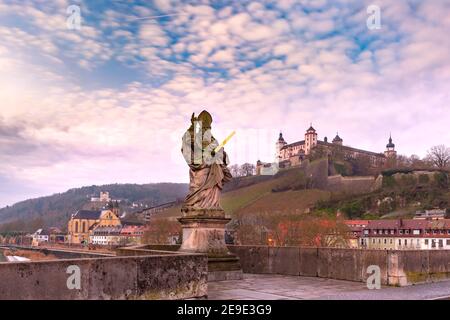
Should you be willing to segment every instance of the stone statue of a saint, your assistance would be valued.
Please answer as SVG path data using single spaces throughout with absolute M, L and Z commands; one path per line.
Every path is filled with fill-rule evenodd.
M 232 176 L 227 167 L 229 162 L 223 146 L 231 137 L 234 132 L 220 145 L 211 133 L 212 116 L 206 111 L 202 111 L 197 117 L 193 114 L 191 118 L 191 124 L 182 139 L 182 154 L 188 165 L 190 177 L 189 192 L 182 207 L 182 216 L 178 220 L 182 226 L 182 242 L 179 251 L 206 254 L 208 261 L 208 281 L 227 280 L 235 280 L 242 279 L 242 269 L 238 258 L 233 254 L 229 252 L 225 239 L 225 225 L 230 222 L 231 218 L 227 217 L 220 205 L 220 194 L 225 183 L 231 180 Z
M 222 210 L 219 203 L 221 191 L 224 183 L 230 181 L 232 177 L 228 167 L 228 159 L 223 147 L 218 149 L 219 144 L 211 133 L 212 116 L 206 111 L 202 111 L 197 117 L 193 114 L 191 118 L 191 125 L 185 133 L 182 140 L 182 151 L 184 158 L 189 166 L 190 170 L 189 172 L 190 176 L 189 193 L 186 197 L 182 210 L 184 212 L 199 210 Z

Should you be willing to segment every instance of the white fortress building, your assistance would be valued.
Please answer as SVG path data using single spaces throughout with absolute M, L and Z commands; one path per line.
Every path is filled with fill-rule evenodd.
M 389 158 L 395 159 L 397 155 L 395 148 L 395 144 L 392 141 L 392 137 L 390 137 L 388 143 L 384 152 L 374 152 L 343 145 L 343 140 L 338 133 L 330 143 L 327 137 L 324 137 L 323 141 L 318 139 L 318 134 L 312 125 L 307 129 L 303 140 L 287 144 L 281 132 L 280 133 L 276 145 L 277 158 L 280 168 L 283 168 L 300 165 L 302 161 L 310 155 L 316 147 L 321 147 L 329 153 L 331 153 L 333 149 L 338 150 L 343 154 L 345 158 L 356 158 L 364 156 L 370 160 L 371 166 L 376 167 L 380 167 L 384 166 Z M 270 163 L 264 163 L 258 160 L 257 165 L 257 173 L 260 172 L 262 167 L 270 167 Z

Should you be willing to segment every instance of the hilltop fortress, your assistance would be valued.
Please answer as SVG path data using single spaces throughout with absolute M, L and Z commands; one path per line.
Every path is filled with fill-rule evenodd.
M 299 141 L 289 144 L 285 141 L 281 132 L 276 143 L 277 161 L 280 168 L 286 168 L 301 165 L 301 163 L 315 153 L 325 156 L 332 157 L 337 155 L 344 160 L 348 160 L 367 159 L 371 168 L 381 168 L 386 167 L 390 160 L 395 161 L 397 154 L 391 135 L 384 153 L 380 153 L 359 149 L 352 147 L 343 145 L 343 140 L 337 133 L 332 142 L 328 142 L 328 138 L 324 137 L 324 141 L 318 140 L 318 135 L 315 129 L 311 125 L 306 131 L 304 140 Z M 258 159 L 256 167 L 256 175 L 264 174 L 263 169 L 270 170 L 273 164 L 263 162 Z

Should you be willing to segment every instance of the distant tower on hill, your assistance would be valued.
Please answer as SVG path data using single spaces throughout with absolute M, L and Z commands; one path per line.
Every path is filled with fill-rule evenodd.
M 93 197 L 91 198 L 91 202 L 102 202 L 107 203 L 111 201 L 111 199 L 109 195 L 109 192 L 100 192 L 100 196 L 98 197 Z
M 109 194 L 109 192 L 100 192 L 100 201 L 103 202 L 107 202 L 111 201 Z
M 396 158 L 397 154 L 396 150 L 395 149 L 395 144 L 393 143 L 391 135 L 390 136 L 389 141 L 387 145 L 386 146 L 386 151 L 384 153 L 387 158 Z
M 305 137 L 305 153 L 306 155 L 310 154 L 311 149 L 314 148 L 317 144 L 317 135 L 316 130 L 312 127 L 312 123 L 307 131 L 306 130 Z
M 342 145 L 343 145 L 343 140 L 338 134 L 338 132 L 335 137 L 332 141 L 333 144 Z
M 276 143 L 276 150 L 277 154 L 279 154 L 281 149 L 286 145 L 287 145 L 287 143 L 284 139 L 282 133 L 283 132 L 280 132 L 279 137 L 279 138 Z

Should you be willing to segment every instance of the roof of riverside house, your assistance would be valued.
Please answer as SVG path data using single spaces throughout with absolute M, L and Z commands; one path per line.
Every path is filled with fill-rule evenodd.
M 102 210 L 80 210 L 78 211 L 77 211 L 73 217 L 73 219 L 81 219 L 96 220 L 100 218 Z
M 145 226 L 145 224 L 140 222 L 134 222 L 126 221 L 122 221 L 123 228 L 124 227 L 136 227 Z
M 405 219 L 403 220 L 400 219 L 396 220 L 370 220 L 369 223 L 365 229 L 420 229 L 429 230 L 450 229 L 450 219 L 434 220 L 421 220 Z
M 94 234 L 94 235 L 100 233 L 116 234 L 120 234 L 121 230 L 122 230 L 122 226 L 98 226 L 93 230 Z
M 343 222 L 347 225 L 364 225 L 364 226 L 368 225 L 369 221 L 370 220 L 346 220 Z

